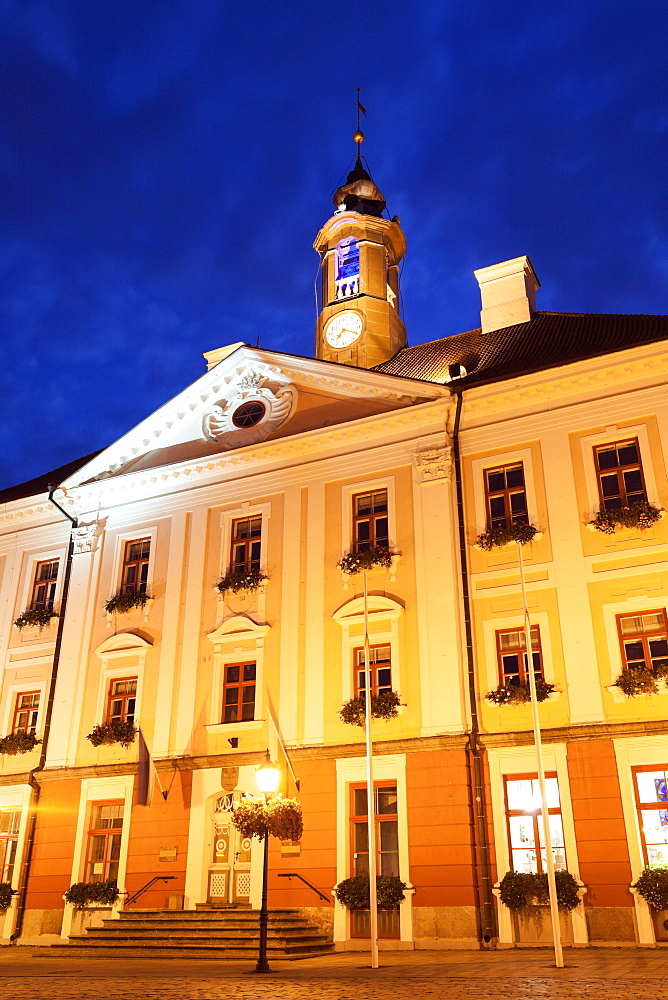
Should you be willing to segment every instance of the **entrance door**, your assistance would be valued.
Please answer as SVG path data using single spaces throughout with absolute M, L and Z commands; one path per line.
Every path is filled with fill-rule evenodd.
M 226 793 L 218 799 L 213 817 L 214 829 L 213 856 L 209 872 L 208 903 L 220 906 L 248 904 L 250 892 L 251 838 L 242 837 L 234 827 L 231 821 L 231 815 L 235 797 L 240 793 Z

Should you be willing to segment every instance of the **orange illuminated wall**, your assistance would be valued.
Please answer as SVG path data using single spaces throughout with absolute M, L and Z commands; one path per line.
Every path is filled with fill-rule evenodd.
M 64 909 L 63 894 L 70 886 L 80 797 L 81 783 L 77 780 L 44 781 L 41 792 L 37 820 L 33 856 L 26 903 L 26 909 Z
M 575 830 L 578 847 L 581 880 L 589 887 L 584 904 L 602 907 L 633 906 L 633 899 L 628 888 L 631 881 L 631 872 L 615 755 L 612 740 L 568 743 L 568 765 Z
M 176 772 L 173 782 L 170 775 L 161 774 L 160 778 L 164 788 L 169 789 L 166 801 L 156 786 L 150 806 L 133 805 L 129 835 L 126 877 L 126 888 L 131 895 L 154 876 L 165 875 L 175 876 L 174 881 L 156 883 L 152 888 L 143 893 L 134 905 L 139 908 L 167 908 L 170 895 L 184 893 L 192 780 L 192 771 Z M 160 850 L 176 848 L 176 861 L 160 861 Z

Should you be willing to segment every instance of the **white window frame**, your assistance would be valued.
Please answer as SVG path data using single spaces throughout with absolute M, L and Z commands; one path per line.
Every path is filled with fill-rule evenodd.
M 31 795 L 30 785 L 17 785 L 0 787 L 0 811 L 20 811 L 21 814 L 12 882 L 12 887 L 18 890 L 20 882 L 27 827 L 28 811 Z M 15 895 L 4 914 L 4 918 L 0 920 L 1 936 L 7 943 L 14 929 L 15 915 L 19 895 Z
M 267 575 L 268 528 L 271 511 L 271 503 L 253 504 L 249 502 L 245 502 L 237 507 L 223 511 L 220 518 L 221 532 L 221 549 L 219 561 L 222 576 L 232 569 L 231 556 L 233 522 L 244 518 L 261 517 L 262 521 L 261 531 L 260 572 Z
M 616 702 L 628 702 L 627 698 L 614 682 L 622 671 L 623 667 L 617 624 L 617 615 L 633 615 L 645 611 L 658 610 L 662 608 L 668 613 L 664 588 L 659 586 L 655 598 L 648 590 L 643 594 L 617 602 L 601 605 L 608 651 L 609 669 L 609 681 L 608 690 Z M 658 694 L 668 694 L 668 685 L 662 680 L 658 680 Z
M 41 735 L 42 729 L 43 715 L 47 693 L 47 678 L 33 681 L 27 680 L 18 680 L 6 686 L 4 692 L 5 703 L 2 715 L 2 731 L 5 735 L 10 733 L 9 726 L 12 725 L 17 694 L 39 691 L 40 695 L 36 732 L 37 736 Z
M 109 777 L 82 779 L 71 874 L 71 884 L 82 880 L 92 804 L 99 801 L 122 800 L 124 806 L 119 865 L 117 884 L 120 891 L 125 891 L 125 881 L 127 865 L 131 813 L 134 784 L 134 775 L 127 775 L 120 777 Z M 62 937 L 68 937 L 71 932 L 72 921 L 75 907 L 66 902 L 61 933 Z M 117 913 L 120 906 L 118 901 L 112 905 L 112 914 Z
M 390 550 L 396 549 L 396 515 L 395 492 L 395 478 L 392 474 L 385 477 L 346 484 L 342 489 L 342 553 L 347 553 L 353 550 L 354 543 L 353 532 L 353 496 L 385 489 L 387 493 L 388 511 L 388 546 Z
M 497 454 L 490 454 L 483 458 L 474 459 L 471 464 L 471 472 L 473 483 L 476 529 L 478 535 L 486 532 L 488 523 L 484 472 L 488 469 L 522 463 L 527 503 L 527 515 L 529 523 L 542 532 L 546 526 L 539 524 L 535 486 L 535 475 L 532 452 L 531 448 L 522 448 L 511 451 L 504 451 Z
M 32 551 L 25 553 L 26 563 L 23 585 L 21 589 L 22 597 L 19 609 L 19 615 L 28 607 L 32 593 L 37 563 L 58 559 L 59 563 L 54 600 L 54 609 L 59 610 L 62 591 L 66 554 L 66 550 L 59 548 L 40 551 Z
M 337 853 L 336 866 L 337 884 L 349 876 L 350 866 L 350 785 L 366 781 L 366 763 L 364 757 L 336 759 L 337 800 L 336 821 Z M 411 890 L 408 836 L 406 754 L 391 754 L 375 757 L 373 771 L 374 783 L 391 780 L 396 781 L 397 789 L 398 844 L 400 877 Z M 335 899 L 334 926 L 334 942 L 345 941 L 351 938 L 349 911 Z M 412 908 L 412 890 L 400 905 L 400 941 L 413 941 Z
M 515 629 L 520 631 L 524 630 L 524 620 L 518 612 L 506 617 L 486 620 L 483 624 L 483 636 L 487 686 L 487 691 L 496 689 L 500 684 L 497 656 L 496 633 L 503 630 Z M 543 674 L 546 683 L 554 683 L 554 667 L 551 646 L 549 616 L 547 612 L 532 612 L 530 616 L 531 626 L 538 625 L 540 634 Z
M 146 592 L 153 598 L 153 580 L 155 561 L 155 550 L 158 530 L 156 525 L 129 532 L 121 532 L 116 536 L 112 574 L 112 587 L 109 596 L 119 593 L 122 583 L 121 579 L 126 543 L 145 538 L 150 538 L 150 552 Z
M 535 750 L 531 747 L 514 747 L 510 748 L 489 748 L 488 755 L 494 835 L 498 876 L 500 880 L 511 867 L 504 789 L 504 778 L 519 774 L 536 773 L 537 767 Z M 570 790 L 566 744 L 551 744 L 543 748 L 545 772 L 556 772 L 558 784 L 563 832 L 568 871 L 579 880 L 579 864 Z M 578 946 L 589 943 L 584 907 L 580 905 L 571 912 L 573 943 Z M 499 925 L 499 944 L 514 944 L 512 916 L 509 908 L 499 903 L 498 909 Z
M 221 626 L 207 636 L 214 647 L 212 680 L 210 689 L 209 722 L 205 724 L 207 733 L 231 736 L 245 731 L 264 728 L 265 721 L 262 717 L 264 680 L 264 648 L 265 638 L 271 629 L 269 625 L 258 625 L 249 618 L 242 616 L 233 616 L 226 619 Z M 225 668 L 227 664 L 254 660 L 256 667 L 254 720 L 226 723 L 221 721 Z
M 135 633 L 123 632 L 116 634 L 99 645 L 93 653 L 102 661 L 99 678 L 94 725 L 103 725 L 106 714 L 110 682 L 114 679 L 137 675 L 137 687 L 135 703 L 135 726 L 139 726 L 142 700 L 146 655 L 153 646 Z M 129 660 L 133 658 L 137 660 L 135 664 L 116 665 L 119 659 Z
M 580 438 L 589 514 L 593 518 L 601 506 L 594 454 L 594 449 L 599 446 L 631 438 L 637 438 L 640 455 L 640 459 L 648 501 L 653 504 L 659 506 L 658 493 L 651 457 L 649 437 L 646 422 L 627 426 L 608 425 L 603 432 L 587 435 Z
M 400 691 L 401 675 L 400 637 L 399 635 L 400 623 L 405 611 L 404 607 L 390 598 L 378 595 L 368 595 L 368 606 L 369 636 L 371 645 L 389 644 L 391 649 L 392 690 Z M 363 644 L 364 598 L 360 597 L 347 602 L 331 616 L 342 629 L 342 678 L 341 695 L 344 702 L 354 697 L 354 677 L 353 650 Z M 378 630 L 374 629 L 377 625 L 382 626 Z

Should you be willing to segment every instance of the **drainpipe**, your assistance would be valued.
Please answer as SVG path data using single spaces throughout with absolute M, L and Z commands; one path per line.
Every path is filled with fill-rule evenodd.
M 482 754 L 484 750 L 479 737 L 479 723 L 474 652 L 473 645 L 469 580 L 459 434 L 463 397 L 463 390 L 452 387 L 457 399 L 452 441 L 455 476 L 462 598 L 464 621 L 470 717 L 471 722 L 466 748 L 469 773 L 471 777 L 469 788 L 472 798 L 474 855 L 477 859 L 479 870 L 480 945 L 483 950 L 495 947 L 497 935 L 496 914 L 492 888 L 489 841 L 487 831 L 487 815 Z
M 52 719 L 56 686 L 69 588 L 74 547 L 74 530 L 78 525 L 77 519 L 68 514 L 52 497 L 59 486 L 48 484 L 48 499 L 71 523 L 70 536 L 64 576 L 51 674 L 47 698 L 40 755 L 38 765 L 29 772 L 28 780 L 31 790 L 27 831 L 22 861 L 18 902 L 14 930 L 9 941 L 15 945 L 22 934 L 26 904 L 27 892 L 34 847 L 38 806 L 42 787 L 36 778 L 36 774 L 42 771 L 45 765 Z

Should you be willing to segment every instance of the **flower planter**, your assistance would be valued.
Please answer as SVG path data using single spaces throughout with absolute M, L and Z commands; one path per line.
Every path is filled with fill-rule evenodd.
M 54 611 L 50 610 L 41 610 L 27 609 L 14 621 L 14 625 L 20 632 L 27 628 L 38 628 L 40 632 L 45 628 L 48 627 L 53 619 L 58 617 Z
M 530 688 L 528 682 L 517 685 L 502 685 L 486 694 L 485 699 L 494 705 L 514 705 L 530 703 L 531 697 Z M 548 700 L 555 690 L 555 685 L 545 681 L 541 678 L 536 680 L 536 700 L 540 703 Z
M 230 571 L 219 581 L 216 587 L 220 594 L 232 593 L 236 594 L 244 592 L 253 592 L 261 589 L 268 577 L 257 570 L 252 570 L 245 572 L 240 572 Z
M 641 501 L 626 507 L 619 508 L 614 510 L 600 509 L 596 514 L 592 521 L 588 522 L 587 526 L 590 530 L 597 531 L 610 535 L 614 534 L 620 528 L 636 529 L 641 531 L 649 529 L 664 516 L 665 511 L 651 504 L 647 501 Z
M 381 719 L 388 720 L 396 717 L 401 703 L 399 695 L 393 691 L 387 691 L 371 698 L 370 714 L 372 719 Z M 359 726 L 364 729 L 366 717 L 366 711 L 365 697 L 359 695 L 345 703 L 339 712 L 339 719 L 346 724 Z
M 544 536 L 533 525 L 523 522 L 495 527 L 479 535 L 474 544 L 474 548 L 488 552 L 507 545 L 519 544 L 524 545 L 535 540 L 539 540 Z
M 303 822 L 301 805 L 295 798 L 285 798 L 279 794 L 267 801 L 261 797 L 245 796 L 234 808 L 232 814 L 232 823 L 242 836 L 262 839 L 266 832 L 282 841 L 300 842 L 303 834 Z
M 108 615 L 129 613 L 134 610 L 143 609 L 152 599 L 150 595 L 144 592 L 130 592 L 132 593 L 116 594 L 107 600 L 104 610 Z
M 119 744 L 125 748 L 129 747 L 135 740 L 137 735 L 138 730 L 133 723 L 114 721 L 107 725 L 101 725 L 95 726 L 91 733 L 86 736 L 94 747 L 105 745 Z
M 31 752 L 43 741 L 33 735 L 21 732 L 9 734 L 0 740 L 0 754 L 9 755 L 16 755 Z

